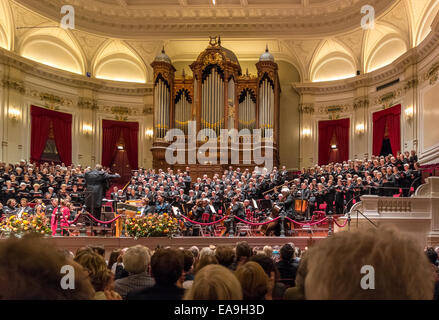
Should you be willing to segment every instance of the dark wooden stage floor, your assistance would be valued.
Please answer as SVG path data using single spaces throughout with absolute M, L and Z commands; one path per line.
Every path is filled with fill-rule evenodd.
M 120 237 L 85 237 L 77 236 L 73 237 L 54 237 L 44 239 L 60 249 L 67 249 L 75 253 L 77 249 L 86 246 L 103 246 L 108 256 L 112 250 L 122 248 L 128 247 L 140 244 L 148 247 L 154 250 L 158 245 L 163 246 L 169 246 L 175 248 L 183 247 L 188 248 L 192 246 L 196 246 L 200 248 L 212 245 L 236 245 L 237 242 L 243 241 L 247 241 L 251 247 L 259 247 L 261 250 L 265 245 L 276 246 L 282 246 L 283 244 L 292 242 L 297 247 L 302 249 L 310 245 L 314 242 L 326 238 L 321 236 L 305 237 L 296 236 L 294 237 L 265 237 L 261 236 L 255 237 L 176 237 L 171 239 L 158 237 L 144 238 L 137 239 Z

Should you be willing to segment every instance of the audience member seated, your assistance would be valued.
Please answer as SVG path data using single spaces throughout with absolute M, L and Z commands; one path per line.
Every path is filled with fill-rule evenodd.
M 124 269 L 128 272 L 128 276 L 115 281 L 115 291 L 119 293 L 124 300 L 130 291 L 139 289 L 152 287 L 155 283 L 153 278 L 149 276 L 148 271 L 149 266 L 150 262 L 150 256 L 149 252 L 147 248 L 140 245 L 138 245 L 128 249 L 123 256 L 123 261 Z
M 247 242 L 244 241 L 237 244 L 235 252 L 236 256 L 236 260 L 233 264 L 232 266 L 232 270 L 235 270 L 240 266 L 244 264 L 248 261 L 252 254 L 252 251 L 250 247 Z
M 272 288 L 270 283 L 268 277 L 261 266 L 255 262 L 246 262 L 246 263 L 238 267 L 235 273 L 237 278 L 241 284 L 243 295 L 243 300 L 272 300 L 271 293 L 273 288 Z
M 415 300 L 422 299 L 429 300 L 433 299 L 435 276 L 430 263 L 416 241 L 408 236 L 398 232 L 394 229 L 381 227 L 349 232 L 342 232 L 317 243 L 310 248 L 306 254 L 307 266 L 304 290 L 305 299 L 344 300 Z M 374 277 L 366 278 L 369 273 L 374 272 Z M 367 271 L 362 269 L 368 265 Z
M 251 257 L 250 260 L 259 264 L 264 270 L 268 277 L 270 282 L 269 287 L 273 288 L 271 294 L 272 300 L 279 300 L 283 299 L 286 288 L 285 284 L 279 282 L 279 273 L 272 258 L 267 256 L 266 254 L 258 254 Z
M 218 264 L 218 261 L 215 255 L 207 254 L 205 255 L 203 255 L 199 260 L 195 268 L 195 274 L 196 274 L 204 267 L 211 264 Z
M 215 256 L 218 261 L 219 264 L 229 269 L 232 269 L 232 266 L 235 259 L 235 253 L 233 247 L 227 246 L 218 246 L 215 251 Z
M 241 285 L 233 272 L 223 266 L 216 264 L 211 264 L 201 269 L 196 275 L 193 283 L 190 289 L 185 292 L 184 300 L 242 300 L 243 297 Z
M 87 273 L 93 286 L 95 291 L 94 300 L 120 300 L 122 299 L 118 293 L 114 291 L 114 279 L 113 275 L 110 270 L 108 270 L 106 263 L 103 257 L 94 251 L 90 248 L 85 248 L 76 253 L 74 260 L 82 266 Z
M 21 239 L 11 238 L 0 242 L 0 300 L 89 300 L 93 299 L 95 293 L 87 274 L 80 265 L 66 257 L 49 244 L 42 240 L 30 236 L 26 236 Z M 74 274 L 73 283 L 69 283 L 69 280 L 64 281 L 67 286 L 74 286 L 74 290 L 69 290 L 63 289 L 61 285 L 62 280 L 66 273 L 61 273 L 62 267 L 67 265 L 73 266 Z
M 298 266 L 298 262 L 295 258 L 295 251 L 294 247 L 290 244 L 286 244 L 281 247 L 280 252 L 280 261 L 276 265 L 280 275 L 280 281 L 286 285 L 291 287 L 295 285 L 295 279 Z
M 180 250 L 168 249 L 157 249 L 151 259 L 151 272 L 156 284 L 152 287 L 151 287 L 129 292 L 127 296 L 127 300 L 180 300 L 183 298 L 184 290 L 181 286 L 181 278 L 183 273 L 184 263 L 184 255 Z
M 188 289 L 192 286 L 194 278 L 194 267 L 193 269 L 195 259 L 193 254 L 191 250 L 187 250 L 181 249 L 183 250 L 184 260 L 184 267 L 183 269 L 184 273 L 184 277 L 182 286 L 184 289 Z

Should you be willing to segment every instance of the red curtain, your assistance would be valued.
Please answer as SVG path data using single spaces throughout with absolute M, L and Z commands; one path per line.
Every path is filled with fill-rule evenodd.
M 401 105 L 396 105 L 396 106 L 377 112 L 373 113 L 373 155 L 379 156 L 381 151 L 386 127 L 387 126 L 389 138 L 393 154 L 396 155 L 398 151 L 401 151 L 401 134 L 400 125 L 401 109 Z
M 125 144 L 125 148 L 131 169 L 138 169 L 138 138 L 139 124 L 136 122 L 129 122 L 106 120 L 102 121 L 103 134 L 102 165 L 109 167 L 111 166 L 117 147 L 117 143 L 122 134 Z
M 340 162 L 345 161 L 349 159 L 349 139 L 350 119 L 345 119 L 325 121 L 319 121 L 319 165 L 323 165 L 327 164 L 331 162 Z M 337 149 L 331 149 L 331 141 L 334 135 L 335 134 Z
M 71 165 L 72 161 L 72 134 L 71 130 L 72 122 L 72 115 L 66 113 L 58 112 L 38 107 L 31 105 L 31 161 L 38 162 L 41 160 L 41 156 L 43 152 L 48 138 L 50 126 L 50 122 L 52 121 L 55 139 L 55 142 L 59 155 L 61 161 L 66 165 Z

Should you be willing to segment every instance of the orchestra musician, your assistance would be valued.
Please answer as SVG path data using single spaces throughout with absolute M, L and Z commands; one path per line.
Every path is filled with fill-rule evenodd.
M 231 225 L 232 223 L 233 216 L 235 216 L 241 219 L 246 219 L 245 212 L 245 208 L 243 203 L 238 201 L 240 197 L 233 197 L 232 202 L 230 205 L 229 210 L 230 208 L 230 213 L 229 218 L 225 219 L 224 224 L 226 228 L 226 232 L 222 235 L 225 236 L 229 234 Z M 236 223 L 233 223 L 233 228 L 234 234 L 236 231 Z
M 142 199 L 142 207 L 140 211 L 140 217 L 146 216 L 146 215 L 154 213 L 155 209 L 154 207 L 150 205 L 150 202 L 148 198 L 146 197 Z
M 33 214 L 33 209 L 28 205 L 28 201 L 27 198 L 21 198 L 20 203 L 20 205 L 16 211 L 15 215 L 16 214 L 18 218 L 21 218 L 23 214 L 23 213 L 32 214 Z
M 168 202 L 165 202 L 164 196 L 161 194 L 160 193 L 157 197 L 157 202 L 155 208 L 155 212 L 159 214 L 168 213 L 168 215 L 171 211 L 171 207 Z

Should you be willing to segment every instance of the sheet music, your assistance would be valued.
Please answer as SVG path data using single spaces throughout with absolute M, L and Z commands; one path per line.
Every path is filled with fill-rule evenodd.
M 181 215 L 180 211 L 178 207 L 172 206 L 172 209 L 175 216 L 179 216 Z
M 258 209 L 257 203 L 254 198 L 253 200 L 252 198 L 253 206 L 255 209 Z
M 216 210 L 214 209 L 213 205 L 209 205 L 212 212 L 212 213 L 216 214 Z

